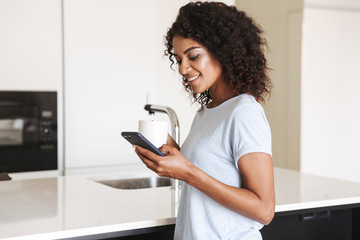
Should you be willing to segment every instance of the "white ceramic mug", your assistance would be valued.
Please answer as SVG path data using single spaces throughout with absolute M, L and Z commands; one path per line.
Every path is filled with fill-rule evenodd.
M 162 146 L 162 145 L 166 143 L 168 134 L 168 123 L 163 121 L 139 120 L 139 124 L 138 131 L 155 146 L 158 148 Z

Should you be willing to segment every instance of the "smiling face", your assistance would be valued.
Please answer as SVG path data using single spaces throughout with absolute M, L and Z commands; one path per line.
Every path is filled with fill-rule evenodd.
M 184 38 L 180 36 L 175 36 L 173 39 L 173 45 L 174 55 L 176 60 L 178 64 L 178 69 L 180 74 L 187 80 L 189 85 L 192 89 L 194 93 L 201 93 L 209 89 L 211 93 L 220 83 L 220 85 L 224 83 L 222 76 L 222 68 L 218 60 L 202 45 L 196 41 L 192 39 L 188 38 Z

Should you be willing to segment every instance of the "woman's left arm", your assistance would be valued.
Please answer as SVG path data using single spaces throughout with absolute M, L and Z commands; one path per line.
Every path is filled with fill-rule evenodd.
M 274 215 L 275 203 L 273 168 L 271 155 L 263 153 L 249 153 L 242 156 L 238 161 L 239 170 L 243 175 L 245 183 L 245 188 L 240 188 L 227 185 L 210 176 L 187 160 L 177 149 L 168 145 L 163 145 L 160 149 L 168 155 L 165 157 L 160 157 L 147 150 L 137 146 L 135 150 L 146 166 L 158 174 L 159 176 L 170 177 L 182 180 L 196 188 L 216 201 L 226 207 L 240 214 L 266 225 L 270 223 Z
M 245 184 L 244 188 L 233 187 L 220 182 L 204 173 L 199 172 L 194 174 L 199 176 L 196 183 L 189 183 L 203 192 L 224 206 L 247 217 L 266 225 L 270 223 L 274 216 L 275 206 L 275 202 L 274 181 L 272 160 L 270 154 L 260 153 L 247 153 L 238 160 L 239 169 L 244 178 Z

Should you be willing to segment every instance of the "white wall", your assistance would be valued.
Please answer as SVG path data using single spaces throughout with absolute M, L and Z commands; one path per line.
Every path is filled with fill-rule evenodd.
M 359 71 L 360 61 L 360 33 L 357 28 L 360 24 L 360 3 L 356 1 L 332 1 L 328 2 L 311 0 L 305 2 L 303 30 L 302 75 L 302 85 L 301 154 L 301 171 L 316 174 L 351 180 L 360 181 L 360 89 L 360 75 Z
M 266 54 L 269 66 L 272 69 L 271 74 L 273 85 L 272 95 L 269 102 L 264 106 L 272 131 L 273 155 L 274 165 L 278 167 L 299 170 L 300 166 L 300 79 L 301 66 L 300 64 L 301 50 L 301 34 L 302 14 L 303 0 L 294 0 L 290 1 L 286 0 L 236 0 L 237 9 L 245 11 L 264 29 L 264 37 L 268 40 L 269 50 Z
M 148 119 L 148 115 L 143 108 L 146 103 L 146 94 L 150 96 L 148 103 L 169 106 L 175 110 L 179 118 L 181 133 L 181 142 L 185 139 L 197 108 L 196 104 L 191 106 L 189 96 L 183 89 L 180 76 L 169 68 L 169 61 L 163 57 L 164 48 L 163 37 L 167 30 L 175 19 L 179 8 L 188 1 L 148 0 L 122 2 L 114 0 L 64 0 L 65 42 L 65 148 L 66 170 L 72 170 L 84 167 L 93 167 L 140 163 L 130 145 L 120 135 L 121 131 L 137 130 L 138 119 Z M 158 115 L 157 119 L 168 120 L 166 115 Z
M 360 181 L 360 110 L 358 110 L 360 103 L 360 75 L 358 71 L 360 64 L 359 58 L 360 52 L 360 33 L 357 29 L 360 23 L 360 2 L 355 0 L 306 0 L 302 7 L 302 1 L 295 1 L 237 0 L 237 7 L 249 12 L 263 27 L 271 49 L 268 55 L 270 65 L 273 69 L 272 78 L 274 85 L 273 95 L 269 104 L 265 107 L 273 133 L 273 157 L 275 166 L 293 169 L 299 169 L 303 172 L 351 180 Z

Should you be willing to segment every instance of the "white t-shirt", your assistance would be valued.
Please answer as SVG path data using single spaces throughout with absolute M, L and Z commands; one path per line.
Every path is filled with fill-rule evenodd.
M 242 178 L 240 175 L 237 164 L 238 159 L 245 154 L 252 152 L 263 152 L 271 155 L 271 133 L 269 125 L 262 107 L 250 94 L 242 94 L 229 100 L 214 108 L 205 108 L 197 113 L 193 121 L 190 132 L 187 138 L 181 148 L 181 153 L 194 164 L 209 175 L 226 184 L 237 187 L 243 187 Z M 183 182 L 178 214 L 176 222 L 175 235 L 175 240 L 207 240 L 218 239 L 255 240 L 262 239 L 261 235 L 259 231 L 263 225 L 255 221 L 236 213 L 221 205 L 197 189 Z

